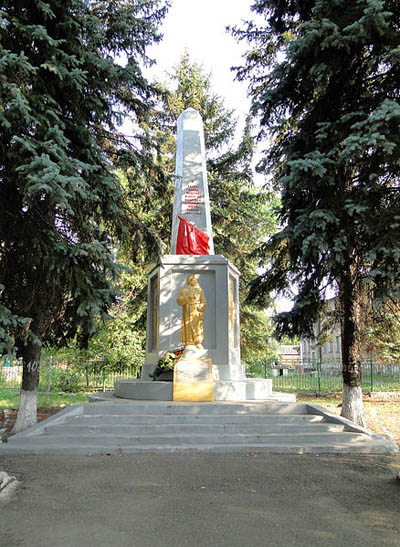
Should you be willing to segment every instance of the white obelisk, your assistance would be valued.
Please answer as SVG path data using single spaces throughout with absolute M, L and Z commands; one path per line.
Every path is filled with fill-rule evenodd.
M 174 200 L 171 244 L 171 255 L 176 254 L 176 246 L 180 215 L 194 224 L 197 228 L 209 236 L 209 254 L 214 255 L 214 249 L 211 222 L 210 207 L 206 166 L 203 124 L 200 114 L 194 108 L 187 108 L 180 116 L 177 123 L 176 180 L 175 181 Z
M 177 131 L 176 181 L 175 186 L 171 246 L 171 254 L 161 256 L 148 272 L 148 295 L 146 353 L 141 380 L 122 380 L 116 383 L 115 393 L 118 397 L 143 400 L 214 401 L 231 401 L 264 400 L 272 394 L 272 380 L 246 380 L 245 369 L 240 357 L 239 290 L 239 270 L 223 256 L 214 254 L 205 154 L 205 149 L 202 119 L 196 110 L 188 108 L 179 116 Z M 204 295 L 205 308 L 202 313 L 203 332 L 199 340 L 201 347 L 195 342 L 196 350 L 191 347 L 193 340 L 182 340 L 183 306 L 188 304 L 179 303 L 181 291 L 188 286 L 190 277 L 195 278 Z M 193 223 L 196 228 L 209 236 L 209 255 L 176 255 L 176 247 L 180 216 Z M 173 352 L 182 347 L 185 341 L 185 351 L 178 367 L 174 369 L 175 381 L 151 381 L 159 360 L 169 352 Z

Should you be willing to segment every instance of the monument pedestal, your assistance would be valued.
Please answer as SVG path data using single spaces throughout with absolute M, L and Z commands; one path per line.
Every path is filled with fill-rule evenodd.
M 245 379 L 245 370 L 240 361 L 239 306 L 239 270 L 221 255 L 165 255 L 149 270 L 148 287 L 148 304 L 146 357 L 142 372 L 142 379 L 149 379 L 161 357 L 167 352 L 172 352 L 184 345 L 181 339 L 182 307 L 177 302 L 178 293 L 185 286 L 188 275 L 194 275 L 205 295 L 207 302 L 203 317 L 204 331 L 204 352 L 200 357 L 212 359 L 214 380 L 223 380 L 236 381 Z
M 213 396 L 213 401 L 235 401 L 239 402 L 254 401 L 261 401 L 273 398 L 279 400 L 278 396 L 272 392 L 272 380 L 268 379 L 248 379 L 239 381 L 214 381 Z M 173 401 L 173 382 L 128 379 L 116 382 L 115 387 L 114 395 L 119 398 L 138 400 L 152 400 Z
M 174 366 L 173 393 L 173 400 L 187 402 L 209 402 L 214 400 L 214 387 L 212 373 L 212 363 L 210 359 L 187 359 L 183 358 Z
M 151 400 L 173 400 L 173 382 L 152 381 L 151 375 L 154 371 L 160 358 L 166 353 L 184 347 L 181 340 L 182 308 L 177 302 L 178 292 L 185 286 L 188 275 L 195 275 L 207 299 L 207 305 L 204 312 L 204 338 L 201 359 L 212 359 L 213 397 L 215 401 L 233 401 L 264 400 L 272 396 L 272 380 L 246 379 L 244 367 L 240 360 L 239 307 L 239 272 L 223 255 L 165 255 L 149 270 L 146 356 L 141 380 L 126 380 L 115 383 L 115 395 L 124 398 Z

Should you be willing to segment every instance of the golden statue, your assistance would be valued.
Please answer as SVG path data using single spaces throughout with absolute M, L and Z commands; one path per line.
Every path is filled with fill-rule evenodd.
M 233 289 L 233 281 L 231 277 L 229 280 L 229 337 L 230 343 L 232 347 L 235 347 L 234 324 L 234 317 L 235 309 Z
M 181 339 L 186 345 L 195 344 L 196 348 L 203 349 L 201 342 L 203 341 L 204 337 L 203 319 L 204 313 L 207 303 L 204 293 L 194 275 L 187 276 L 187 286 L 179 291 L 177 299 L 177 303 L 183 307 L 183 313 L 181 331 Z
M 158 287 L 159 283 L 158 278 L 153 278 L 153 349 L 155 350 L 157 349 L 158 337 Z

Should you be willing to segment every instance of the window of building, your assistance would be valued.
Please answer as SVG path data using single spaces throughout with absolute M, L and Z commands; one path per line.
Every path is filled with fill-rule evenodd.
M 333 353 L 333 342 L 331 339 L 329 342 L 329 353 Z
M 336 352 L 339 353 L 340 353 L 341 350 L 340 345 L 341 345 L 340 342 L 340 336 L 336 336 Z

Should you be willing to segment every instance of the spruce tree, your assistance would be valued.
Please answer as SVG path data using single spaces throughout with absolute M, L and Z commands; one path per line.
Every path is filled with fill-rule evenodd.
M 274 209 L 278 202 L 274 192 L 265 192 L 255 187 L 253 170 L 254 142 L 251 134 L 252 130 L 251 119 L 247 120 L 241 139 L 236 143 L 236 122 L 235 112 L 226 108 L 223 98 L 213 91 L 211 77 L 185 53 L 170 75 L 168 84 L 160 84 L 162 101 L 143 125 L 158 168 L 150 174 L 144 173 L 141 184 L 128 184 L 130 191 L 129 198 L 141 211 L 143 223 L 154 232 L 165 252 L 169 252 L 171 232 L 174 183 L 176 139 L 176 123 L 181 113 L 187 108 L 192 107 L 199 111 L 204 123 L 206 157 L 215 253 L 223 255 L 235 264 L 241 272 L 241 294 L 243 301 L 248 293 L 248 283 L 255 277 L 258 260 L 253 254 L 254 249 L 275 230 L 275 218 Z M 256 312 L 252 305 L 241 306 L 241 330 L 243 357 L 247 358 L 265 352 L 270 327 L 268 318 Z M 143 255 L 132 257 L 138 259 L 134 267 L 147 267 L 149 256 L 144 249 Z M 147 286 L 143 285 L 142 298 L 146 295 Z M 128 179 L 135 174 L 128 171 L 126 175 Z M 138 290 L 134 295 L 139 305 Z
M 360 350 L 360 300 L 365 284 L 373 292 L 375 301 L 384 301 L 388 294 L 397 294 L 400 280 L 400 205 L 399 201 L 400 145 L 400 13 L 396 2 L 373 0 L 305 0 L 282 2 L 278 0 L 256 0 L 251 7 L 259 19 L 233 31 L 238 38 L 248 40 L 249 46 L 245 65 L 237 70 L 238 77 L 249 81 L 253 113 L 259 116 L 259 137 L 266 148 L 259 169 L 272 174 L 276 185 L 282 190 L 281 224 L 283 228 L 261 251 L 261 256 L 274 251 L 273 259 L 266 260 L 266 272 L 253 283 L 251 297 L 260 300 L 273 289 L 283 290 L 291 283 L 297 284 L 299 292 L 292 311 L 277 317 L 277 333 L 310 335 L 312 323 L 320 312 L 327 285 L 337 290 L 342 329 L 343 391 L 342 415 L 363 425 Z
M 3 0 L 0 6 L 0 287 L 0 336 L 4 350 L 15 344 L 23 358 L 23 374 L 19 412 L 14 430 L 19 431 L 35 423 L 41 345 L 53 327 L 62 317 L 70 301 L 74 325 L 83 320 L 89 333 L 95 316 L 106 311 L 114 299 L 113 280 L 118 272 L 112 251 L 131 225 L 126 210 L 124 193 L 113 166 L 127 157 L 137 170 L 144 159 L 138 141 L 139 133 L 130 141 L 121 137 L 117 130 L 127 112 L 138 125 L 151 104 L 154 90 L 143 77 L 138 61 L 147 62 L 145 48 L 158 39 L 157 27 L 165 12 L 162 0 L 144 0 L 94 2 L 87 0 Z

